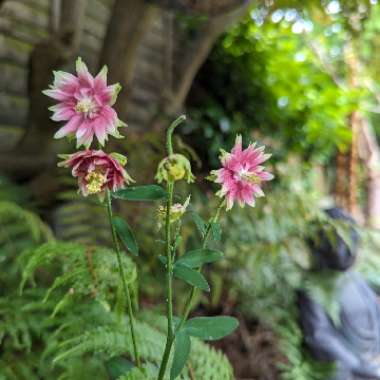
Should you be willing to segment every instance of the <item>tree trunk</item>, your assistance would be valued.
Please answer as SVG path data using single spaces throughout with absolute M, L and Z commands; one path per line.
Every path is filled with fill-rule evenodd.
M 156 9 L 155 7 L 141 0 L 116 0 L 113 9 L 110 22 L 109 22 L 101 53 L 100 60 L 101 65 L 107 65 L 109 70 L 109 79 L 110 83 L 119 82 L 122 86 L 124 90 L 120 94 L 118 101 L 115 107 L 118 111 L 121 119 L 125 119 L 125 106 L 129 93 L 129 87 L 135 67 L 137 55 L 136 53 L 143 37 L 150 28 L 152 24 Z
M 368 120 L 364 119 L 363 118 L 360 130 L 359 141 L 359 153 L 365 166 L 367 173 L 367 202 L 366 213 L 367 225 L 374 228 L 380 229 L 380 151 L 376 136 Z

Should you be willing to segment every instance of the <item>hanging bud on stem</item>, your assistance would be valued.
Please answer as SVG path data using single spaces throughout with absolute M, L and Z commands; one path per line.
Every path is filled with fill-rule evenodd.
M 173 182 L 178 181 L 184 179 L 189 183 L 194 182 L 195 178 L 191 170 L 191 166 L 189 161 L 184 155 L 180 154 L 171 154 L 160 162 L 158 167 L 156 176 L 156 180 L 160 183 L 164 181 L 169 182 Z

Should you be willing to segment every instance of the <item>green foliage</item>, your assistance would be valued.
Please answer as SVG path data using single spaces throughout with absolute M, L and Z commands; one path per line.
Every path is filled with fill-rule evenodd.
M 165 199 L 167 195 L 166 191 L 161 187 L 157 185 L 144 185 L 140 186 L 129 186 L 128 188 L 120 190 L 112 194 L 114 198 L 126 200 L 131 201 L 153 201 Z
M 173 273 L 175 277 L 184 281 L 190 285 L 200 289 L 208 292 L 210 291 L 210 287 L 207 281 L 202 274 L 198 271 L 190 268 L 186 266 L 182 265 L 176 263 L 174 267 Z
M 283 178 L 268 194 L 264 200 L 259 201 L 254 209 L 237 209 L 230 213 L 225 222 L 228 226 L 228 233 L 224 237 L 222 242 L 227 259 L 220 262 L 220 275 L 226 283 L 226 272 L 232 285 L 232 293 L 236 298 L 244 315 L 254 317 L 267 327 L 274 331 L 277 337 L 280 350 L 288 362 L 280 364 L 283 380 L 325 380 L 333 369 L 328 365 L 313 361 L 304 346 L 303 335 L 298 323 L 298 311 L 296 305 L 297 289 L 311 290 L 318 295 L 317 300 L 327 308 L 331 316 L 336 310 L 337 304 L 333 298 L 334 278 L 325 283 L 323 276 L 311 278 L 308 270 L 312 263 L 306 241 L 322 228 L 334 228 L 335 223 L 329 220 L 321 210 L 320 204 L 321 198 L 316 186 L 318 181 L 313 172 L 301 170 L 298 161 L 286 165 L 280 164 L 278 170 L 293 174 Z
M 57 275 L 46 293 L 45 300 L 48 299 L 52 292 L 56 290 L 62 290 L 65 295 L 62 300 L 70 299 L 72 301 L 79 298 L 89 296 L 97 300 L 101 303 L 106 303 L 113 299 L 116 303 L 116 291 L 119 285 L 118 276 L 118 265 L 116 256 L 113 251 L 105 248 L 93 247 L 88 247 L 75 243 L 54 242 L 42 245 L 36 249 L 25 252 L 20 259 L 23 269 L 21 287 L 22 289 L 28 280 L 32 278 L 37 269 L 50 267 L 55 268 L 60 268 L 61 274 Z M 125 270 L 125 277 L 128 284 L 136 285 L 136 279 L 137 277 L 135 265 L 127 255 L 122 255 L 122 263 Z M 61 301 L 56 306 L 62 307 Z
M 3 284 L 0 299 L 0 342 L 2 353 L 0 360 L 0 379 L 35 380 L 42 378 L 65 380 L 109 379 L 109 361 L 114 358 L 131 359 L 133 350 L 128 320 L 124 313 L 125 303 L 119 288 L 117 258 L 113 251 L 100 246 L 83 245 L 78 243 L 55 241 L 49 229 L 35 214 L 9 202 L 0 202 L 0 216 L 5 244 L 1 244 L 1 256 L 11 270 L 3 273 L 1 280 Z M 156 377 L 165 341 L 164 329 L 165 319 L 154 313 L 138 316 L 137 329 L 138 338 L 141 342 L 142 358 L 146 372 L 139 374 L 135 368 L 127 374 L 117 376 L 121 379 L 152 379 Z M 193 338 L 193 352 L 188 365 L 179 378 L 190 380 L 189 371 L 193 372 L 197 377 L 207 379 L 233 379 L 232 370 L 226 358 L 220 353 Z M 122 255 L 122 262 L 127 280 L 136 296 L 136 267 L 128 255 Z
M 110 358 L 127 353 L 132 356 L 132 347 L 127 318 L 122 324 L 114 322 L 104 326 L 96 327 L 66 341 L 61 344 L 61 352 L 55 357 L 55 362 L 65 362 L 71 358 L 79 356 L 82 357 L 89 353 L 95 353 L 103 357 Z M 139 316 L 144 322 L 138 321 L 136 325 L 138 339 L 140 344 L 141 354 L 144 361 L 143 369 L 146 373 L 141 373 L 137 368 L 122 376 L 120 379 L 153 379 L 157 376 L 158 366 L 160 362 L 165 340 L 165 336 L 162 330 L 162 326 L 165 322 L 165 319 L 153 313 L 147 313 Z M 189 375 L 190 365 L 196 378 L 208 379 L 211 380 L 216 378 L 229 380 L 233 378 L 230 365 L 223 355 L 210 347 L 194 339 L 192 342 L 193 349 L 190 355 L 189 365 L 181 374 L 179 378 L 183 380 L 190 379 Z
M 130 251 L 133 255 L 138 256 L 139 250 L 137 242 L 132 231 L 130 227 L 126 221 L 120 217 L 113 217 L 112 222 L 118 236 L 128 251 Z
M 190 337 L 185 330 L 181 330 L 176 334 L 175 339 L 175 345 L 173 361 L 170 372 L 170 379 L 172 380 L 176 378 L 180 374 L 186 363 L 190 354 L 191 350 L 191 341 Z
M 218 42 L 197 77 L 190 99 L 192 122 L 186 132 L 194 143 L 200 148 L 199 155 L 212 166 L 217 166 L 216 156 L 220 147 L 231 146 L 235 133 L 241 133 L 246 139 L 254 137 L 276 147 L 275 158 L 280 159 L 286 157 L 289 151 L 301 154 L 304 159 L 325 162 L 330 158 L 337 148 L 344 149 L 351 140 L 351 134 L 347 124 L 347 118 L 353 110 L 357 108 L 362 92 L 337 83 L 335 70 L 339 81 L 340 74 L 345 75 L 339 71 L 344 65 L 336 59 L 341 57 L 346 35 L 342 25 L 322 12 L 302 12 L 291 9 L 278 9 L 276 15 L 263 7 L 253 10 L 244 21 L 231 28 Z M 313 30 L 302 35 L 295 33 L 295 23 L 312 26 Z M 328 69 L 328 65 L 332 65 L 333 73 Z M 336 52 L 334 56 L 330 56 L 330 51 Z M 328 62 L 325 66 L 325 55 Z M 320 51 L 323 57 L 321 62 Z
M 218 316 L 214 317 L 197 317 L 190 319 L 185 323 L 184 328 L 189 335 L 199 338 L 203 340 L 218 340 L 232 333 L 238 326 L 238 322 L 235 318 L 227 316 Z
M 217 261 L 223 258 L 223 254 L 221 251 L 209 249 L 205 248 L 206 249 L 198 249 L 188 252 L 177 260 L 176 263 L 177 264 L 189 267 L 190 268 L 197 268 L 207 263 L 212 263 Z
M 53 221 L 54 229 L 59 240 L 72 241 L 83 244 L 92 244 L 96 243 L 104 245 L 110 242 L 111 238 L 105 209 L 95 197 L 84 198 L 80 198 L 78 194 L 70 192 L 60 194 L 67 198 L 64 204 L 60 205 L 55 211 Z

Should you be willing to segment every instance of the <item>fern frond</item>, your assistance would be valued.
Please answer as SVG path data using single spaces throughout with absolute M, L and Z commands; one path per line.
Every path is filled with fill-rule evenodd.
M 59 305 L 60 310 L 67 301 L 76 297 L 84 297 L 93 298 L 107 302 L 117 302 L 117 290 L 119 286 L 119 272 L 117 259 L 115 253 L 109 249 L 100 247 L 88 247 L 75 243 L 67 243 L 58 242 L 47 243 L 42 245 L 36 249 L 25 252 L 20 259 L 22 262 L 23 269 L 21 285 L 21 290 L 25 286 L 26 282 L 31 279 L 39 268 L 50 268 L 57 271 L 55 279 L 50 281 L 53 283 L 49 286 L 45 296 L 46 301 L 54 291 L 64 292 L 65 301 Z M 137 276 L 136 267 L 130 257 L 125 254 L 122 257 L 122 263 L 127 284 L 135 284 Z

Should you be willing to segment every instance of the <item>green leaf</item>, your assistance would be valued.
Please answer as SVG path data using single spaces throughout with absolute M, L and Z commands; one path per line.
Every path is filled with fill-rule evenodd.
M 170 380 L 174 380 L 178 376 L 179 376 L 181 372 L 185 365 L 190 353 L 191 347 L 191 341 L 189 335 L 183 329 L 176 334 L 175 341 L 175 348 L 173 361 L 172 366 L 170 372 Z
M 208 285 L 207 281 L 201 273 L 195 270 L 185 266 L 179 265 L 175 265 L 173 272 L 175 277 L 179 278 L 179 279 L 183 280 L 189 284 L 202 290 L 206 291 L 210 291 L 209 283 Z
M 167 197 L 167 193 L 161 186 L 155 185 L 144 185 L 140 186 L 131 186 L 124 189 L 119 190 L 111 194 L 114 198 L 132 201 L 154 201 L 164 199 Z
M 191 216 L 196 226 L 202 237 L 204 237 L 205 233 L 206 233 L 207 225 L 206 223 L 196 212 L 192 211 L 191 214 Z
M 221 239 L 221 228 L 220 224 L 216 222 L 212 222 L 211 225 L 211 230 L 212 236 L 214 241 L 220 241 Z
M 108 360 L 105 364 L 106 368 L 111 380 L 115 380 L 126 374 L 134 368 L 134 365 L 130 361 L 125 358 L 121 357 L 115 357 Z
M 161 263 L 165 266 L 167 265 L 167 257 L 162 255 L 159 255 L 158 258 Z
M 189 267 L 190 268 L 195 268 L 199 267 L 204 264 L 214 262 L 219 260 L 223 258 L 223 254 L 221 251 L 208 249 L 199 249 L 190 251 L 178 259 L 176 263 L 180 265 Z
M 222 338 L 230 334 L 238 327 L 239 323 L 237 319 L 229 316 L 217 316 L 215 317 L 196 317 L 191 319 L 186 322 L 184 328 L 189 335 L 199 338 L 203 340 L 217 340 Z
M 125 220 L 119 217 L 113 217 L 112 222 L 113 225 L 117 233 L 117 234 L 122 242 L 126 247 L 133 255 L 138 256 L 139 250 L 136 240 L 133 233 L 131 229 Z
M 173 250 L 176 250 L 180 245 L 182 241 L 182 238 L 179 234 L 177 237 L 176 235 L 175 241 L 173 246 Z

